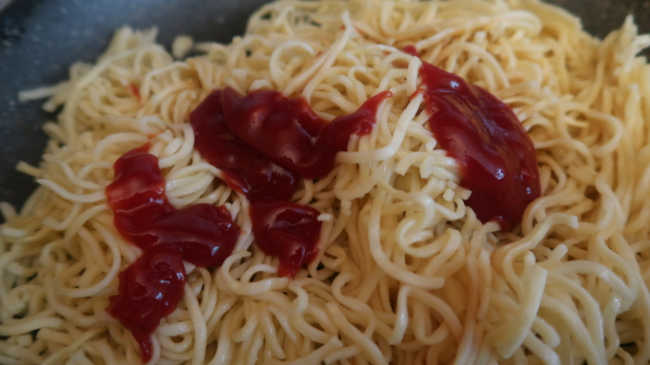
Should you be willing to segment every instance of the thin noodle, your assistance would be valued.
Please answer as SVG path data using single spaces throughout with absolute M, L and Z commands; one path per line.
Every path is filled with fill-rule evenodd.
M 20 211 L 0 202 L 4 222 L 0 227 L 0 364 L 139 364 L 139 348 L 130 333 L 106 311 L 110 296 L 117 292 L 119 274 L 142 253 L 118 233 L 105 200 L 105 188 L 113 179 L 112 163 L 125 152 L 148 142 L 166 179 L 166 194 L 176 208 L 198 203 L 225 205 L 242 230 L 234 252 L 219 268 L 203 269 L 188 264 L 184 297 L 174 312 L 162 320 L 153 337 L 152 363 L 169 364 L 583 364 L 648 364 L 650 360 L 650 85 L 650 66 L 637 54 L 650 45 L 650 36 L 638 35 L 632 17 L 601 41 L 587 35 L 576 18 L 557 8 L 534 0 L 389 1 L 385 0 L 316 1 L 282 0 L 265 5 L 250 17 L 246 33 L 228 44 L 198 43 L 186 36 L 177 37 L 170 54 L 155 42 L 156 31 L 119 30 L 96 64 L 74 64 L 66 82 L 21 93 L 20 99 L 49 98 L 43 107 L 50 111 L 63 107 L 56 121 L 43 125 L 50 141 L 38 167 L 21 162 L 16 169 L 34 177 L 40 185 Z M 187 116 L 213 89 L 229 86 L 242 93 L 269 87 L 292 97 L 304 97 L 316 113 L 327 120 L 351 112 L 372 96 L 389 89 L 393 96 L 382 103 L 371 135 L 352 138 L 347 150 L 338 154 L 336 168 L 323 179 L 306 181 L 293 200 L 319 209 L 322 226 L 318 257 L 292 279 L 277 276 L 278 262 L 255 247 L 247 200 L 224 183 L 224 173 L 201 158 L 194 147 L 195 137 Z M 465 202 L 472 193 L 459 185 L 458 164 L 441 149 L 429 130 L 418 71 L 423 61 L 401 50 L 414 45 L 423 60 L 453 72 L 497 96 L 512 108 L 535 145 L 543 195 L 526 208 L 520 227 L 501 233 L 495 223 L 482 224 Z M 200 55 L 181 59 L 192 50 Z

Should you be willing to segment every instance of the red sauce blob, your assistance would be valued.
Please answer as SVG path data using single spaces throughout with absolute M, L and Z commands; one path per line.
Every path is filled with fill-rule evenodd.
M 254 91 L 244 96 L 231 89 L 215 90 L 191 113 L 190 118 L 195 134 L 195 145 L 203 157 L 226 174 L 226 181 L 233 188 L 245 194 L 251 203 L 251 217 L 256 243 L 266 253 L 280 259 L 279 274 L 293 276 L 300 268 L 315 258 L 321 225 L 317 219 L 318 211 L 312 208 L 288 202 L 298 187 L 299 178 L 322 178 L 334 168 L 336 153 L 345 150 L 352 134 L 363 135 L 370 132 L 375 122 L 375 115 L 380 102 L 390 96 L 390 92 L 383 92 L 366 101 L 357 111 L 328 122 L 317 116 L 303 98 L 286 98 L 279 92 L 267 90 Z
M 510 108 L 491 94 L 479 87 L 468 83 L 458 76 L 447 72 L 423 61 L 420 72 L 424 88 L 425 106 L 430 115 L 429 125 L 436 139 L 443 149 L 459 163 L 462 186 L 472 191 L 467 203 L 476 213 L 478 218 L 483 222 L 494 220 L 498 222 L 503 230 L 509 230 L 520 221 L 526 206 L 540 195 L 540 183 L 535 150 L 531 140 L 524 130 L 520 122 Z
M 146 251 L 133 263 L 119 275 L 119 295 L 111 296 L 108 312 L 122 323 L 132 334 L 139 344 L 143 361 L 150 361 L 152 354 L 152 346 L 151 335 L 158 325 L 161 319 L 169 314 L 175 309 L 183 294 L 185 279 L 185 272 L 181 256 L 176 249 L 167 245 L 158 245 Z
M 217 207 L 209 204 L 196 204 L 175 211 L 159 219 L 147 230 L 146 234 L 155 237 L 156 244 L 169 244 L 181 253 L 184 260 L 198 266 L 207 267 L 220 266 L 223 262 L 232 252 L 239 236 L 240 231 L 238 226 L 233 222 L 230 214 L 226 208 L 222 206 Z
M 107 200 L 114 213 L 114 224 L 123 237 L 144 250 L 143 255 L 120 275 L 119 295 L 111 297 L 108 311 L 133 333 L 140 346 L 143 360 L 148 361 L 151 357 L 151 334 L 158 325 L 161 319 L 173 311 L 182 296 L 185 279 L 183 260 L 205 267 L 220 265 L 232 252 L 240 231 L 225 208 L 206 204 L 197 204 L 176 210 L 168 201 L 165 192 L 165 182 L 158 165 L 158 159 L 147 152 L 148 145 L 126 153 L 114 163 L 115 180 L 106 188 Z
M 257 201 L 252 204 L 250 213 L 253 223 L 253 230 L 257 245 L 268 255 L 280 258 L 279 274 L 293 276 L 303 265 L 312 261 L 317 256 L 317 246 L 321 229 L 321 222 L 317 219 L 320 214 L 318 210 L 308 206 L 290 203 L 285 201 Z
M 413 45 L 408 45 L 403 48 L 403 50 L 404 52 L 409 54 L 413 56 L 419 57 L 419 54 L 415 46 Z
M 168 201 L 165 194 L 165 182 L 158 165 L 158 158 L 146 152 L 149 146 L 145 146 L 129 151 L 114 163 L 115 179 L 106 189 L 108 201 L 114 213 L 114 224 L 123 237 L 145 250 L 160 244 L 170 244 L 183 255 L 183 259 L 199 266 L 216 266 L 221 264 L 232 251 L 239 235 L 239 228 L 233 221 L 228 211 L 223 206 L 219 207 L 207 204 L 197 204 L 176 210 Z

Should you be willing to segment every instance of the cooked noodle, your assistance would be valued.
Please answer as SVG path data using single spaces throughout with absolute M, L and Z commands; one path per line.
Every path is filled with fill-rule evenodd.
M 179 61 L 155 42 L 155 32 L 120 29 L 96 64 L 73 64 L 68 82 L 23 95 L 27 98 L 49 96 L 45 110 L 62 108 L 57 121 L 44 124 L 50 139 L 39 167 L 21 163 L 17 169 L 34 177 L 40 185 L 19 212 L 4 202 L 0 207 L 6 221 L 0 230 L 0 364 L 139 364 L 138 347 L 128 331 L 106 312 L 109 297 L 117 292 L 117 274 L 137 258 L 141 250 L 123 239 L 113 225 L 103 190 L 113 179 L 112 163 L 123 153 L 148 141 L 165 175 L 167 196 L 177 208 L 195 203 L 225 204 L 243 231 L 236 249 L 219 269 L 190 267 L 183 301 L 155 332 L 153 364 L 496 364 L 648 364 L 650 353 L 650 78 L 650 67 L 636 54 L 650 44 L 649 36 L 639 36 L 631 19 L 601 42 L 583 32 L 578 20 L 559 9 L 531 0 L 400 2 L 373 0 L 350 1 L 278 1 L 264 6 L 250 18 L 246 34 L 229 44 L 201 43 L 194 46 L 202 55 Z M 242 93 L 267 87 L 291 96 L 301 96 L 326 120 L 350 112 L 383 89 L 394 94 L 382 104 L 371 136 L 351 140 L 348 151 L 339 153 L 337 166 L 324 180 L 306 181 L 294 200 L 320 210 L 323 227 L 318 258 L 292 280 L 276 274 L 277 260 L 263 254 L 253 243 L 247 201 L 222 182 L 223 174 L 199 156 L 187 115 L 212 89 L 228 86 Z M 464 203 L 471 192 L 459 186 L 456 162 L 437 146 L 428 127 L 421 94 L 409 98 L 418 89 L 420 60 L 400 50 L 413 44 L 424 59 L 481 86 L 511 106 L 536 144 L 543 195 L 528 206 L 519 229 L 499 233 L 497 223 L 482 224 Z M 193 41 L 183 37 L 174 47 L 178 56 L 187 53 Z

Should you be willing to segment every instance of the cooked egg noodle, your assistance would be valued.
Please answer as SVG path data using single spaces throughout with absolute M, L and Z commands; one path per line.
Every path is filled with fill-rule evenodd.
M 575 18 L 552 6 L 530 0 L 458 1 L 280 1 L 265 5 L 250 18 L 246 33 L 229 44 L 196 43 L 200 56 L 176 59 L 155 42 L 155 32 L 121 28 L 97 63 L 72 65 L 68 82 L 22 95 L 26 98 L 50 96 L 43 108 L 61 113 L 43 127 L 50 138 L 39 166 L 20 163 L 17 168 L 41 184 L 18 213 L 6 202 L 0 205 L 5 222 L 0 229 L 0 364 L 138 364 L 138 346 L 126 329 L 106 312 L 109 297 L 117 293 L 118 273 L 140 256 L 140 250 L 122 238 L 113 225 L 103 190 L 113 179 L 112 163 L 124 152 L 148 142 L 165 176 L 167 196 L 176 208 L 197 203 L 224 204 L 243 230 L 234 253 L 217 269 L 187 266 L 188 279 L 183 300 L 155 331 L 152 363 L 169 364 L 582 364 L 647 364 L 650 358 L 650 202 L 650 67 L 637 54 L 650 44 L 649 36 L 639 36 L 631 18 L 601 42 L 587 35 Z M 246 199 L 223 183 L 224 175 L 193 150 L 194 136 L 187 115 L 211 90 L 228 86 L 242 93 L 267 87 L 305 100 L 326 120 L 353 111 L 371 96 L 388 89 L 394 94 L 379 107 L 376 127 L 368 137 L 354 138 L 337 159 L 337 166 L 326 178 L 305 182 L 294 201 L 319 209 L 323 224 L 318 258 L 293 279 L 277 276 L 277 261 L 254 247 Z M 457 164 L 437 144 L 428 128 L 422 95 L 418 93 L 420 59 L 400 50 L 413 44 L 423 59 L 490 91 L 512 107 L 536 145 L 543 195 L 528 206 L 518 229 L 501 233 L 496 223 L 482 224 L 464 202 L 472 193 L 460 186 Z M 174 43 L 176 57 L 187 53 L 193 41 L 185 37 Z

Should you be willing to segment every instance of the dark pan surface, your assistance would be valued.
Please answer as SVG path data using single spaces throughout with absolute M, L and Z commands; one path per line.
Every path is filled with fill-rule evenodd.
M 53 83 L 66 79 L 68 66 L 77 60 L 92 61 L 101 53 L 116 28 L 124 24 L 141 28 L 159 26 L 159 40 L 168 47 L 175 35 L 188 34 L 201 41 L 213 40 L 228 43 L 232 37 L 243 32 L 248 15 L 266 0 L 72 0 L 15 0 L 0 13 L 0 201 L 8 201 L 14 204 L 21 204 L 36 186 L 31 178 L 15 171 L 15 165 L 20 159 L 37 164 L 47 141 L 41 127 L 43 121 L 54 118 L 40 109 L 40 101 L 20 103 L 16 99 L 19 91 Z M 642 32 L 650 32 L 650 0 L 554 0 L 553 2 L 580 16 L 588 31 L 600 37 L 620 26 L 626 14 L 633 13 Z

